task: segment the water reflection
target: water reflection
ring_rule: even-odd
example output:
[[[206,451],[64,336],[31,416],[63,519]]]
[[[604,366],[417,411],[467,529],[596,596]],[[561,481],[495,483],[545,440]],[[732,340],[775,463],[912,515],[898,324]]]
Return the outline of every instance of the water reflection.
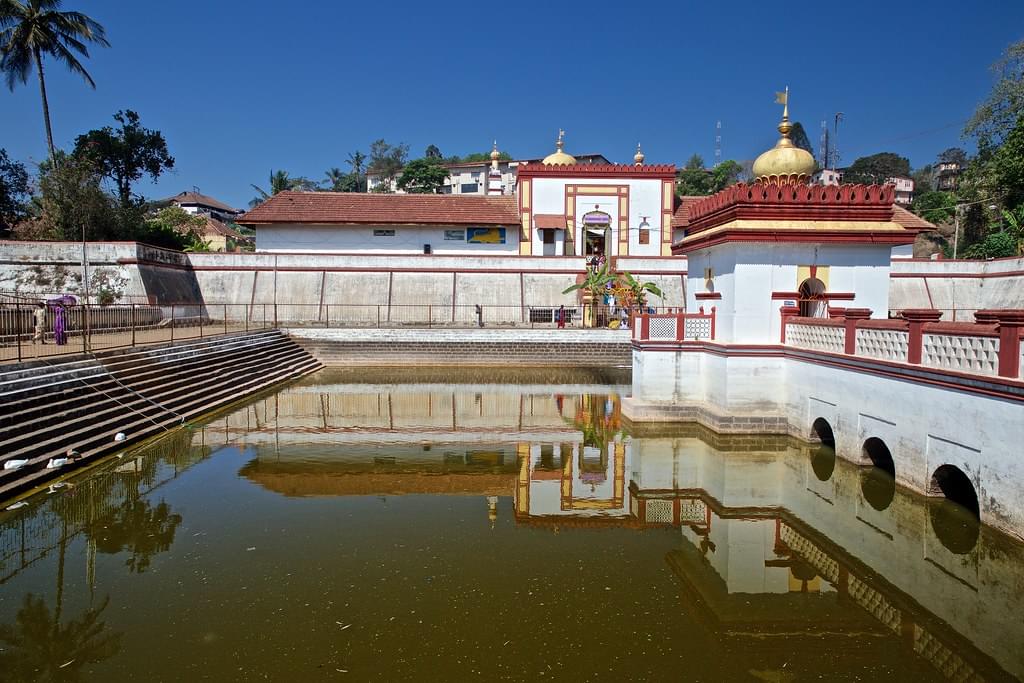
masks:
[[[43,598],[29,593],[25,597],[13,624],[0,624],[0,672],[7,681],[77,681],[82,679],[83,667],[109,659],[120,651],[122,634],[111,630],[101,618],[109,603],[109,597],[103,600],[98,607],[86,609],[78,618],[62,621],[59,607],[52,612]]]
[[[76,479],[65,493],[33,499],[31,507],[0,516],[0,583],[19,603],[0,601],[0,620],[19,625],[21,609],[41,624],[61,622],[37,603],[83,602],[96,591],[133,594],[113,625],[91,641],[111,662],[75,670],[104,680],[126,671],[170,680],[199,676],[171,653],[154,664],[153,636],[210,649],[192,653],[207,677],[286,677],[310,664],[388,679],[431,676],[439,665],[450,678],[482,672],[517,678],[560,670],[566,679],[598,675],[597,661],[618,678],[677,679],[685,662],[688,677],[701,680],[906,679],[1000,680],[1024,674],[1022,603],[1024,552],[948,503],[907,494],[879,467],[858,467],[837,459],[827,444],[811,446],[780,437],[727,437],[689,425],[637,427],[623,422],[618,404],[628,389],[621,377],[546,371],[518,378],[388,370],[370,374],[323,373],[215,418],[205,426]],[[593,632],[556,653],[543,645],[585,622]],[[82,633],[94,631],[106,602],[95,610],[77,605]],[[85,582],[65,577],[65,557],[85,560]],[[274,649],[259,643],[252,624],[272,624]],[[238,674],[238,661],[257,667]]]

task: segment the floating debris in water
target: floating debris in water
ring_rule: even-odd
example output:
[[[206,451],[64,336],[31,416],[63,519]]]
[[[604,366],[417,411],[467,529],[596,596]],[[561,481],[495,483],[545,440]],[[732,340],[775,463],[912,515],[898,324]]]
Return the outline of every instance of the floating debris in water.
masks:
[[[4,508],[9,511],[19,509],[28,506],[28,503],[23,500],[12,504]]]
[[[4,463],[4,470],[14,470],[19,469],[28,463],[30,461],[27,459],[19,459],[15,460],[9,460]]]
[[[115,434],[114,439],[115,442],[121,442],[126,440],[126,436],[124,432],[119,432]]]

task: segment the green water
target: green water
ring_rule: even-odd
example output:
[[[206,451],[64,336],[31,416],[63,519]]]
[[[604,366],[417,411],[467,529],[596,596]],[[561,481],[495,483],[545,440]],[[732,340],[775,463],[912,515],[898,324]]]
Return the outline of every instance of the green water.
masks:
[[[977,525],[959,509],[907,494],[874,472],[833,460],[831,453],[778,437],[725,437],[688,425],[634,428],[620,417],[620,398],[628,394],[628,373],[551,371],[388,371],[324,372],[74,476],[65,487],[31,496],[27,506],[0,513],[0,675],[2,680],[629,680],[786,681],[823,680],[1005,680],[1024,675],[1022,609],[1024,554],[1021,547]]]

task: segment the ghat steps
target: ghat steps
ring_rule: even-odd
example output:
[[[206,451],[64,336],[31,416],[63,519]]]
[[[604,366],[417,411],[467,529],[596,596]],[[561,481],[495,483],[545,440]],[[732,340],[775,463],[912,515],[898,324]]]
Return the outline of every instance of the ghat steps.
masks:
[[[37,361],[0,371],[0,464],[14,460],[29,460],[19,469],[0,469],[0,498],[42,482],[78,464],[179,425],[212,410],[282,382],[317,370],[322,364],[277,330],[210,338],[172,345],[117,350],[60,361]],[[81,454],[74,464],[57,469],[46,469],[49,458],[64,457],[69,448]],[[113,441],[119,431],[127,435],[124,442]]]

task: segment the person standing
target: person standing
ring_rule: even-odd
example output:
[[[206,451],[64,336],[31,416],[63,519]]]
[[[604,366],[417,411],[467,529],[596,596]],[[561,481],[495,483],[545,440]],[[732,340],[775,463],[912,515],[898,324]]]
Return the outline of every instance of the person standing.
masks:
[[[557,328],[561,329],[565,328],[565,318],[566,314],[565,310],[564,305],[561,305],[556,313],[557,321]]]
[[[34,325],[34,333],[32,339],[32,344],[41,343],[45,344],[45,336],[47,317],[47,312],[45,303],[39,300],[33,313]]]
[[[63,300],[57,300],[54,311],[54,336],[56,345],[67,345],[67,335],[65,327],[66,315],[66,310]]]

